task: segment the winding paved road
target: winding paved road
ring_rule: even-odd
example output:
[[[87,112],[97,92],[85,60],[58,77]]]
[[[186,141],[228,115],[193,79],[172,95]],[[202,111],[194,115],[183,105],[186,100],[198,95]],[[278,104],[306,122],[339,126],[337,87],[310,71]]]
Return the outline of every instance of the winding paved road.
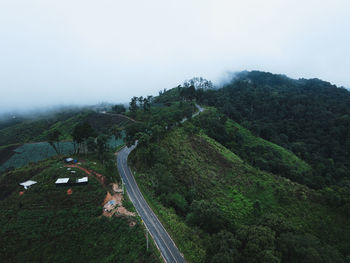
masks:
[[[166,263],[179,263],[186,262],[183,256],[178,249],[172,239],[145,200],[141,193],[139,189],[132,173],[127,163],[128,156],[132,150],[137,146],[135,145],[131,147],[125,147],[118,153],[117,158],[117,164],[119,173],[127,190],[128,195],[135,207],[138,213],[142,219],[148,231],[152,237],[162,256]],[[193,116],[193,117],[197,115],[205,109],[196,104],[198,111]],[[186,121],[185,118],[182,122]]]

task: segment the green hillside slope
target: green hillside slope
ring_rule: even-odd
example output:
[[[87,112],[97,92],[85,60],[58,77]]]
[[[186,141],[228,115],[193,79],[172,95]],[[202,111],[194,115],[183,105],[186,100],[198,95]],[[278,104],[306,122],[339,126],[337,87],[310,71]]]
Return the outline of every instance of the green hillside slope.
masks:
[[[82,111],[80,112],[75,112],[69,115],[62,116],[58,114],[49,118],[40,117],[39,119],[29,120],[20,123],[0,130],[0,146],[16,143],[21,143],[45,141],[47,140],[47,134],[54,129],[59,130],[62,134],[61,140],[70,140],[73,129],[78,123],[87,122],[98,132],[105,132],[114,125],[124,127],[132,122],[131,120],[124,116],[115,114],[103,114],[90,111]]]
[[[246,161],[251,165],[262,170],[274,173],[288,178],[294,181],[301,182],[307,182],[311,176],[312,172],[312,168],[305,162],[295,155],[295,154],[276,144],[272,143],[254,135],[249,131],[219,112],[214,108],[209,108],[207,110],[194,120],[194,124],[203,129],[206,133],[206,134],[215,139],[235,153],[241,158]]]
[[[350,250],[349,197],[338,195],[331,189],[319,191],[312,190],[305,186],[292,182],[285,178],[255,169],[232,152],[202,132],[193,135],[193,125],[186,123],[183,128],[176,128],[170,132],[158,143],[150,143],[137,147],[131,155],[131,162],[135,170],[138,183],[151,204],[176,241],[188,262],[343,262]],[[292,156],[289,152],[263,141],[252,139],[249,146],[260,145],[276,148],[282,155],[282,162],[286,157],[291,164],[300,164],[307,170],[306,164]],[[227,123],[228,130],[234,127],[243,133],[247,131],[231,123]],[[146,158],[145,153],[151,148],[154,156],[151,160]],[[332,198],[340,198],[343,200],[336,206],[332,205]],[[245,139],[250,137],[249,132]]]
[[[64,137],[69,137],[71,131],[76,123],[83,120],[87,116],[87,112],[78,113],[74,111],[74,113],[61,116],[60,115],[52,116],[45,118],[41,117],[37,119],[25,120],[25,121],[9,127],[0,130],[0,145],[4,145],[16,143],[23,143],[44,140],[45,135],[52,127],[61,123],[66,123],[62,132]]]
[[[159,262],[152,246],[147,251],[144,233],[144,228],[139,221],[132,228],[129,224],[128,218],[116,217],[107,218],[102,216],[102,204],[106,194],[106,190],[99,181],[90,175],[88,185],[71,187],[72,193],[68,195],[68,187],[55,187],[56,178],[68,177],[72,179],[79,178],[87,175],[78,169],[74,175],[62,167],[63,163],[55,158],[2,174],[0,178],[0,245],[0,256],[3,262]],[[30,179],[38,182],[29,189],[25,190],[18,183]],[[90,165],[105,175],[103,168],[94,158],[92,162],[86,162],[85,165]],[[127,203],[128,209],[133,209],[132,205]],[[20,196],[20,191],[25,192]]]

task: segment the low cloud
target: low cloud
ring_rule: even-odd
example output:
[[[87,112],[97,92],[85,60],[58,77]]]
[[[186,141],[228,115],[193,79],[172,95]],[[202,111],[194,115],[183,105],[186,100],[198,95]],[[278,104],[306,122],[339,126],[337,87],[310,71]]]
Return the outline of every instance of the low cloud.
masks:
[[[183,1],[167,2],[158,0],[142,1],[53,1],[35,0],[31,1],[3,0],[0,4],[0,33],[1,39],[0,60],[0,112],[54,105],[75,105],[94,104],[101,101],[126,102],[133,96],[157,95],[159,90],[172,88],[195,76],[201,76],[222,86],[227,71],[259,70],[288,75],[293,78],[320,78],[341,86],[350,87],[350,76],[348,72],[350,65],[350,36],[347,32],[350,25],[350,2],[343,0],[308,1],[294,0],[279,1],[275,0],[253,0],[236,2],[228,1]]]

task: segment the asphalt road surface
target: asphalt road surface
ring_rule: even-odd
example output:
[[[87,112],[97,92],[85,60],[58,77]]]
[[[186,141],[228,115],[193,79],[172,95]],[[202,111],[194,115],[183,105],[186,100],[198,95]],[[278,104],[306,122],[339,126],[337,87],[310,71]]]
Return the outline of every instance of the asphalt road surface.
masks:
[[[137,146],[135,145],[131,147],[125,147],[118,153],[117,158],[117,165],[119,173],[125,185],[128,195],[135,207],[138,213],[142,219],[148,231],[152,237],[161,254],[163,258],[167,263],[171,263],[175,262],[178,263],[182,262],[186,262],[184,258],[167,232],[147,203],[143,197],[139,189],[132,173],[127,163],[128,156],[132,150]],[[193,116],[193,117],[197,115],[205,109],[196,104],[198,111]],[[182,122],[186,121],[185,118]]]
[[[155,242],[165,261],[169,263],[176,262],[186,262],[173,241],[147,203],[143,197],[132,174],[132,173],[127,164],[127,159],[129,154],[136,146],[129,147],[131,148],[125,147],[119,152],[117,156],[117,164],[119,173],[121,176],[126,188],[128,195],[135,207],[138,213],[142,219],[146,227],[153,238]]]

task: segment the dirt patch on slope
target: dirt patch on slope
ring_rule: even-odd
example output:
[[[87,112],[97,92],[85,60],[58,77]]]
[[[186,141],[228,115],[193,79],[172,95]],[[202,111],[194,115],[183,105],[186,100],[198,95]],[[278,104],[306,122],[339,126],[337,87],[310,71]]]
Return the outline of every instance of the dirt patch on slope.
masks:
[[[129,222],[129,224],[131,227],[135,225],[136,224],[135,220],[134,220],[129,217],[135,217],[135,213],[128,211],[123,205],[123,198],[122,189],[120,189],[116,183],[112,183],[112,188],[114,192],[112,195],[108,190],[105,198],[102,204],[103,208],[103,213],[102,215],[107,217],[111,217],[114,215],[120,217],[127,217]]]
[[[127,217],[131,227],[136,224],[135,220],[134,220],[129,217],[135,217],[135,213],[128,211],[123,205],[123,189],[119,188],[118,183],[111,183],[112,194],[107,190],[106,179],[103,175],[96,172],[92,170],[87,169],[76,164],[69,165],[65,165],[65,167],[77,168],[83,171],[90,176],[94,176],[102,185],[107,191],[106,195],[102,204],[103,210],[102,216],[111,217],[114,215],[120,217]]]

